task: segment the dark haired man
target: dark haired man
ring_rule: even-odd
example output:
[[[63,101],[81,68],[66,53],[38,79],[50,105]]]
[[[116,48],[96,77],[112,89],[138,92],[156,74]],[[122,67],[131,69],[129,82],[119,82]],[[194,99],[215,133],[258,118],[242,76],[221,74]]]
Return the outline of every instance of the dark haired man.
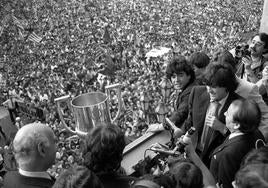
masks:
[[[124,134],[118,126],[112,125],[107,123],[103,123],[91,130],[91,132],[86,136],[85,141],[84,156],[83,154],[84,160],[84,165],[96,174],[105,187],[103,188],[130,188],[130,182],[135,179],[129,176],[121,175],[120,170],[122,171],[121,164],[123,157],[123,151],[126,145],[125,140]]]
[[[195,82],[199,85],[203,85],[203,81],[204,75],[205,70],[210,61],[209,57],[203,52],[196,52],[192,54],[189,59],[190,64],[193,66],[196,78],[196,80]]]
[[[238,171],[242,159],[250,150],[254,148],[257,139],[265,139],[261,133],[258,129],[261,119],[261,113],[259,108],[257,104],[253,101],[243,99],[232,101],[232,103],[228,109],[225,113],[226,122],[226,126],[231,133],[227,139],[218,147],[213,151],[210,167],[210,171],[214,176],[219,185],[225,188],[230,188],[233,186],[231,184],[235,177],[235,173]]]
[[[166,74],[167,78],[171,80],[175,88],[175,89],[178,93],[174,102],[174,107],[175,111],[173,113],[170,118],[173,123],[178,127],[181,127],[183,123],[187,117],[188,113],[188,101],[190,93],[192,88],[195,84],[195,75],[194,71],[192,67],[185,58],[184,56],[178,56],[169,63],[166,70]]]
[[[209,166],[210,156],[211,152],[218,146],[222,143],[228,134],[228,131],[225,125],[225,119],[224,114],[233,100],[240,98],[240,96],[235,93],[238,84],[234,73],[232,68],[229,66],[217,63],[212,63],[208,65],[205,76],[206,86],[197,86],[192,89],[189,99],[189,110],[188,117],[184,124],[183,128],[184,132],[192,126],[196,128],[196,132],[193,136],[193,142],[196,146],[201,155],[202,159],[207,166]]]

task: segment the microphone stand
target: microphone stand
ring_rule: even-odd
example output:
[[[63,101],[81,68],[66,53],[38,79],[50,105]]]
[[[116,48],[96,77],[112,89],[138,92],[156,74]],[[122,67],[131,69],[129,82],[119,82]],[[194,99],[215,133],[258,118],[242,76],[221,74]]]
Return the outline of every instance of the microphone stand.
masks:
[[[169,148],[174,148],[176,146],[175,142],[174,133],[175,131],[174,130],[169,124],[166,119],[166,117],[163,124],[163,125],[165,129],[165,130],[169,131],[171,137],[170,138],[170,142],[168,144]]]

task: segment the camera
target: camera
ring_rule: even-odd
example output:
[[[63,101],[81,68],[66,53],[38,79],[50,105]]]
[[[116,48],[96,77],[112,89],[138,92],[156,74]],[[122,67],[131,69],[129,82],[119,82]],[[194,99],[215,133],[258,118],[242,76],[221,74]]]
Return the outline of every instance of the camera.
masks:
[[[243,45],[239,45],[235,47],[235,56],[238,60],[239,59],[243,57],[250,56],[251,54],[249,50],[249,45],[247,44],[241,44]]]

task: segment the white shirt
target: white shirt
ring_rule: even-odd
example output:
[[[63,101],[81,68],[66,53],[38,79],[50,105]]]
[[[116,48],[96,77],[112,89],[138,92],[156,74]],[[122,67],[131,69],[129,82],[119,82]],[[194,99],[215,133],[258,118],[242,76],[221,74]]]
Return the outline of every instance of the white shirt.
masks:
[[[206,113],[206,115],[204,125],[201,137],[201,139],[197,147],[199,149],[201,150],[199,151],[203,151],[205,143],[206,135],[207,137],[208,129],[209,129],[207,124],[206,121],[208,114],[209,116],[209,111],[210,107],[209,105]],[[218,115],[224,105],[229,95],[229,92],[224,98],[217,102],[221,105],[220,106],[218,111]],[[214,101],[209,101],[212,102]]]
[[[241,132],[237,132],[235,133],[231,133],[229,137],[229,139],[242,135],[243,135],[245,134]]]
[[[220,104],[221,105],[218,111],[219,112],[220,112],[224,105],[229,95],[229,93],[225,96],[227,97],[225,97],[219,101],[218,101]]]
[[[51,179],[51,178],[47,172],[46,171],[40,172],[32,172],[23,170],[19,168],[19,173],[24,176],[31,177],[35,177],[42,178]]]

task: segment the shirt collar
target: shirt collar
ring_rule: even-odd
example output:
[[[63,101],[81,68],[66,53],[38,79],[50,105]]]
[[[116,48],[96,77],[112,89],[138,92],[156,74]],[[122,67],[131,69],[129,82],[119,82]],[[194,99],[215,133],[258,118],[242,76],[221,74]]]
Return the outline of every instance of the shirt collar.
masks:
[[[225,96],[227,97],[225,97],[219,101],[218,101],[221,105],[222,107],[224,105],[229,95],[229,93]]]
[[[233,138],[237,136],[244,135],[244,133],[240,132],[234,132],[236,133],[231,133],[229,137],[229,139]]]
[[[35,177],[42,178],[51,179],[50,174],[49,176],[48,172],[44,171],[38,172],[32,172],[23,170],[19,168],[19,173],[24,176],[29,177]]]
[[[217,101],[222,107],[225,103],[229,95],[229,92],[224,98],[219,101]],[[214,101],[209,101],[212,102]]]

